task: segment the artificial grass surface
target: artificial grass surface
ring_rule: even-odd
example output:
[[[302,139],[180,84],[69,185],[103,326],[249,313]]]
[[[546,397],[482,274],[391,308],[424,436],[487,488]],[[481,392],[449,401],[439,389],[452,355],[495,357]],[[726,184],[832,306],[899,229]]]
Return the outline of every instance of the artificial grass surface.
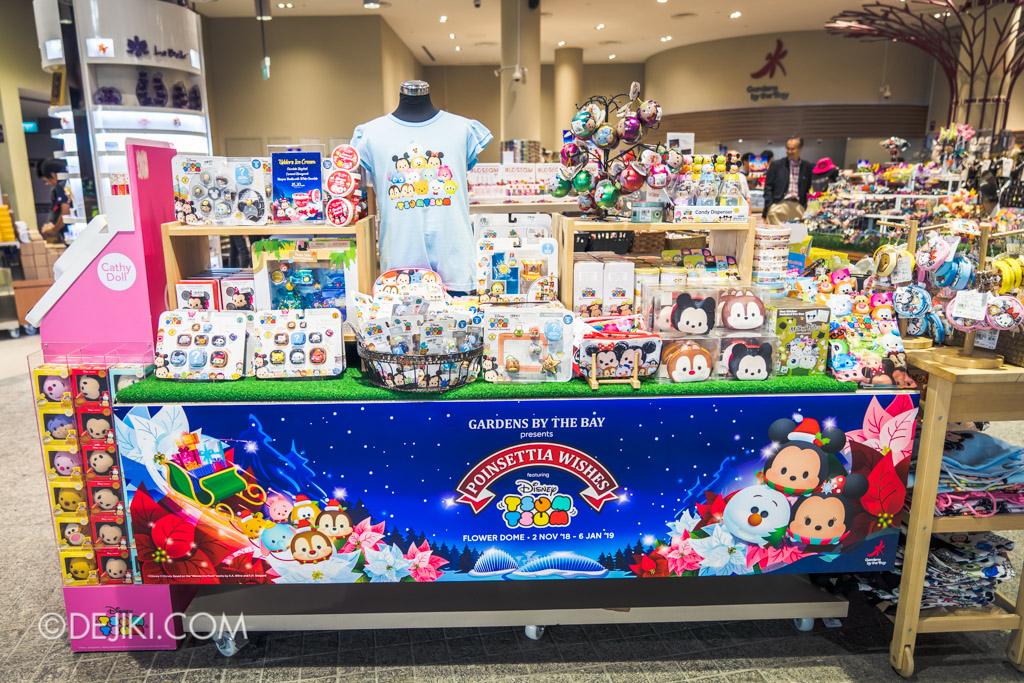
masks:
[[[856,384],[839,382],[827,376],[773,378],[766,381],[723,381],[683,384],[658,382],[652,379],[643,382],[640,390],[634,391],[627,385],[607,385],[593,392],[585,381],[578,379],[565,383],[517,384],[495,384],[479,380],[466,386],[440,393],[424,393],[393,391],[371,385],[358,368],[349,367],[342,378],[321,380],[266,380],[251,378],[220,382],[181,382],[148,378],[118,391],[116,404],[306,402],[408,400],[511,400],[530,398],[656,396],[681,396],[741,394],[805,393],[839,393],[856,391]]]

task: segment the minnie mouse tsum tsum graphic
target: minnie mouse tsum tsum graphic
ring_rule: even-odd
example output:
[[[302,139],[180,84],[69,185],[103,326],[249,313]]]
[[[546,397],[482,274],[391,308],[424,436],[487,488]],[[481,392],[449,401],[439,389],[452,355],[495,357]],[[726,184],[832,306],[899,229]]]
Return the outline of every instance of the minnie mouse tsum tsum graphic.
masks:
[[[229,300],[225,306],[226,310],[254,310],[254,292],[250,289],[230,286],[225,289],[225,293],[229,296]]]
[[[736,343],[731,348],[728,363],[729,375],[737,380],[752,381],[762,381],[767,379],[771,372],[773,364],[773,350],[771,344],[765,343],[760,345],[743,343]]]
[[[434,152],[426,150],[427,166],[434,169],[440,168],[443,164],[442,160],[444,155],[444,152]]]
[[[791,519],[787,532],[787,537],[790,541],[818,546],[837,545],[849,534],[852,521],[861,509],[859,501],[868,488],[867,479],[862,475],[853,474],[847,476],[842,484],[837,484],[830,493],[816,493],[799,498],[792,508]]]
[[[181,297],[187,308],[191,310],[209,310],[210,302],[210,297],[208,293],[200,291],[194,291],[186,290],[181,292]]]
[[[830,492],[847,482],[848,472],[837,456],[843,449],[846,443],[846,433],[835,427],[828,427],[823,430],[816,419],[802,417],[799,423],[791,419],[783,418],[772,423],[768,431],[769,438],[778,445],[766,462],[763,472],[758,475],[765,485],[789,495],[805,495],[818,492]]]
[[[671,313],[671,325],[674,330],[690,334],[701,335],[707,334],[714,328],[716,303],[713,297],[695,298],[690,294],[685,292],[678,295]]]

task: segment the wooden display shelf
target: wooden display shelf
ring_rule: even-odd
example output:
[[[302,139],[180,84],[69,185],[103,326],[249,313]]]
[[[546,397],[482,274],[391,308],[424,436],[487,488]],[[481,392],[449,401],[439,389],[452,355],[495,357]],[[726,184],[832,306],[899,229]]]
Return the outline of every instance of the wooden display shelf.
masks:
[[[617,220],[600,221],[570,218],[557,213],[553,217],[553,234],[559,241],[559,274],[561,301],[566,308],[573,310],[573,277],[575,234],[579,232],[636,231],[646,232],[703,231],[708,232],[708,247],[714,255],[732,256],[736,258],[741,282],[751,283],[755,236],[756,216],[751,215],[747,221],[739,223],[688,222],[662,223],[641,223]]]
[[[919,350],[907,349],[908,364],[929,373],[926,396],[920,407],[923,413],[915,481],[907,527],[907,539],[890,651],[890,663],[901,676],[908,677],[914,674],[914,653],[918,633],[929,633],[989,630],[1011,630],[1006,652],[1011,665],[1024,672],[1024,591],[1019,591],[1015,603],[997,592],[996,602],[983,608],[924,610],[920,609],[932,533],[1024,529],[1024,515],[1005,514],[984,518],[936,517],[934,512],[947,426],[951,423],[968,421],[1024,420],[1024,401],[1020,400],[1024,386],[1024,368],[1008,365],[990,369],[956,367],[944,363],[942,354],[935,349]]]
[[[377,265],[374,217],[367,217],[352,225],[340,227],[327,225],[318,225],[298,227],[272,224],[257,226],[198,226],[172,222],[161,224],[168,301],[175,301],[175,285],[182,280],[209,267],[209,236],[246,235],[254,237],[280,236],[287,237],[335,237],[353,239],[356,243],[359,290],[369,292],[377,276]],[[351,331],[345,331],[345,341],[351,341],[355,338]]]
[[[560,213],[578,211],[578,206],[576,202],[524,202],[520,203],[492,203],[470,204],[470,214],[476,214],[491,213],[496,214],[511,213]]]
[[[1024,530],[1024,514],[998,514],[988,517],[950,516],[935,516],[932,529],[933,533],[967,532],[1009,530]]]

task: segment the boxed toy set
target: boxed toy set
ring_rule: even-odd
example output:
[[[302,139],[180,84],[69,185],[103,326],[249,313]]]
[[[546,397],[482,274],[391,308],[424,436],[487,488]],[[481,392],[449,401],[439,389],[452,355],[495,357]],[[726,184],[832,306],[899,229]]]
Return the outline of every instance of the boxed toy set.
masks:
[[[334,308],[340,310],[343,321],[347,314],[347,293],[357,291],[356,249],[354,240],[340,239],[285,240],[267,239],[253,243],[253,276],[255,283],[255,309],[260,310],[280,310]]]
[[[588,379],[623,379],[635,377],[642,380],[656,375],[659,368],[662,351],[662,339],[656,335],[644,331],[628,332],[602,332],[595,331],[585,333],[576,350],[577,366],[580,375]]]
[[[484,316],[484,344],[482,364],[483,379],[492,382],[528,383],[549,381],[564,382],[572,379],[573,314],[561,308],[519,307],[492,306],[487,309]]]
[[[551,238],[542,238],[532,245],[516,246],[517,240],[506,238],[480,240],[477,244],[477,290],[481,303],[501,303],[553,301],[557,299],[558,255],[557,241]]]
[[[208,156],[177,155],[171,160],[174,171],[174,204],[176,221],[193,225],[262,225],[267,222],[268,212],[265,172],[268,168],[266,160],[259,158],[235,158]]]
[[[312,309],[314,310],[264,311],[257,314],[253,339],[253,366],[256,378],[318,378],[339,377],[344,372],[345,364],[341,315],[337,309]]]
[[[797,376],[822,375],[826,373],[828,360],[830,310],[828,306],[817,304],[803,304],[793,301],[791,306],[789,301],[768,307],[768,328],[774,331],[778,341],[778,352],[775,365],[776,373],[781,376]]]

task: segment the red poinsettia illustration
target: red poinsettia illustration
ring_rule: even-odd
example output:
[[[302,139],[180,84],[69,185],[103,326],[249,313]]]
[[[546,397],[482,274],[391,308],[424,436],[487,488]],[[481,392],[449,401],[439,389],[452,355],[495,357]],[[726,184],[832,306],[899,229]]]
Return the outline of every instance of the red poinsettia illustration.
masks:
[[[405,559],[412,560],[410,575],[418,582],[433,582],[442,574],[437,570],[442,566],[448,563],[447,559],[435,555],[425,539],[418,547],[414,542],[410,547],[409,551],[404,555]]]
[[[669,564],[668,560],[663,556],[655,552],[648,554],[634,554],[633,556],[636,563],[628,566],[639,578],[660,577],[666,577],[670,575]]]
[[[910,458],[904,458],[895,466],[890,455],[862,443],[851,440],[850,444],[853,473],[863,475],[868,480],[868,491],[859,499],[863,510],[853,521],[848,543],[865,538],[871,534],[887,528],[898,527],[901,519],[907,492],[905,484],[908,474]]]
[[[189,513],[167,495],[158,502],[153,500],[144,484],[134,494],[131,505],[132,527],[142,574],[146,583],[221,583],[216,567],[224,559],[247,547],[244,537],[232,530],[215,526]]]
[[[701,522],[694,528],[698,529],[722,522],[727,499],[717,493],[705,490],[706,504],[697,503],[695,506],[698,514],[701,518]]]
[[[220,578],[220,583],[229,584],[271,584],[279,575],[264,559],[258,558],[251,554],[244,553],[235,556],[215,567]]]

